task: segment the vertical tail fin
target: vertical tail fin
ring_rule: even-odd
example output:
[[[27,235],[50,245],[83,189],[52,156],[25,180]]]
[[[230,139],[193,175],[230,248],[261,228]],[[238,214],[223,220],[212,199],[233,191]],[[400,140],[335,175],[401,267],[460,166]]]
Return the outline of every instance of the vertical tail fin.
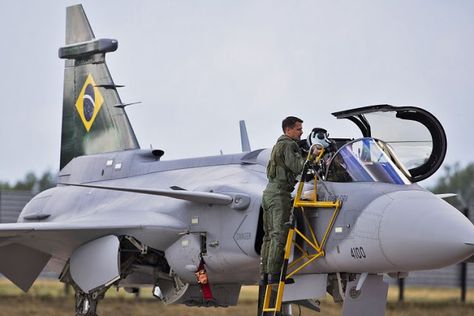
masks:
[[[139,145],[121,101],[105,61],[105,54],[116,50],[118,46],[118,41],[110,39],[96,39],[81,4],[67,8],[66,21],[66,46],[59,48],[59,57],[65,60],[63,111],[60,169],[76,156],[139,148]]]

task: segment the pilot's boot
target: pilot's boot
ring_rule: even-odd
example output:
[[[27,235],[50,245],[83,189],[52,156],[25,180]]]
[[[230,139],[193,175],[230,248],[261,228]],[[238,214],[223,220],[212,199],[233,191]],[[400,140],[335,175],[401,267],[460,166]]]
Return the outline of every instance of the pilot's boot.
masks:
[[[278,274],[270,274],[268,278],[268,284],[278,284],[280,280],[280,275]],[[285,284],[291,284],[295,283],[294,279],[292,278],[286,278],[285,280]]]

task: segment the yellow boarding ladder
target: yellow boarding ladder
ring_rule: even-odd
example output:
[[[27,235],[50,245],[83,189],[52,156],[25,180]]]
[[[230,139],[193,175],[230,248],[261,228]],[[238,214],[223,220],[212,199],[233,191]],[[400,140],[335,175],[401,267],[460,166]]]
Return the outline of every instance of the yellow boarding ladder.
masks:
[[[319,258],[325,255],[325,247],[329,234],[333,227],[342,205],[341,200],[332,201],[317,201],[317,174],[314,175],[314,188],[310,199],[302,199],[304,183],[304,178],[311,163],[310,158],[311,148],[310,150],[302,174],[294,200],[290,218],[292,218],[285,247],[284,260],[281,271],[279,283],[266,285],[265,294],[263,302],[262,315],[276,315],[281,311],[282,301],[286,279],[291,277],[297,273],[305,267]],[[324,208],[333,209],[333,214],[327,226],[321,241],[319,241],[305,214],[305,207],[312,208]],[[300,207],[305,224],[309,231],[311,236],[307,236],[296,228],[295,221],[293,218],[293,210]],[[310,249],[313,249],[315,253],[310,254],[294,241],[298,235],[306,242]],[[296,258],[289,264],[289,260],[293,244],[302,254],[300,257]],[[270,306],[270,302],[274,285],[278,287],[277,288],[274,308]],[[324,154],[324,149],[321,149],[314,163],[318,163]]]

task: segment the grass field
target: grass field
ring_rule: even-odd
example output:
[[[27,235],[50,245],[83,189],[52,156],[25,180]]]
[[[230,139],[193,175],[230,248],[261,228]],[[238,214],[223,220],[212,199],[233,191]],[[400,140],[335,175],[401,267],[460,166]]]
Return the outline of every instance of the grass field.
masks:
[[[241,293],[238,306],[226,308],[191,308],[184,306],[165,306],[150,295],[151,290],[144,292],[137,298],[123,291],[118,292],[112,289],[107,294],[105,299],[100,303],[98,311],[100,316],[116,316],[127,315],[146,316],[156,315],[165,316],[170,315],[195,316],[232,315],[239,316],[256,314],[256,307],[257,287],[244,287]],[[32,289],[26,294],[20,291],[5,279],[0,279],[0,316],[33,315],[55,315],[60,316],[73,315],[73,307],[74,303],[73,294],[65,295],[63,285],[56,281],[42,280],[35,283]],[[474,289],[470,289],[467,296],[467,303],[462,305],[459,301],[459,289],[421,288],[406,288],[405,295],[406,301],[402,303],[397,303],[398,289],[394,287],[389,289],[389,300],[385,314],[390,316],[399,315],[407,316],[432,315],[474,315]],[[302,308],[301,315],[340,315],[341,307],[337,304],[332,303],[332,299],[328,298],[321,301],[321,314]],[[295,316],[301,314],[297,306],[293,311]]]

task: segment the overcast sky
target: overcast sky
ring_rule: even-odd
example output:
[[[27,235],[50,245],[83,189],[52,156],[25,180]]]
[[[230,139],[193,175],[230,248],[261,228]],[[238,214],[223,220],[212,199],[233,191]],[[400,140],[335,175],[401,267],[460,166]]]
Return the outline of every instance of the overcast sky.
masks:
[[[107,62],[115,82],[127,86],[119,91],[124,103],[142,101],[127,110],[142,148],[154,147],[164,149],[166,159],[239,152],[240,148],[238,120],[246,119],[252,149],[271,147],[280,133],[281,119],[291,114],[303,118],[306,132],[316,125],[326,127],[334,137],[359,137],[360,133],[350,121],[336,120],[330,112],[373,104],[414,105],[424,108],[437,116],[445,128],[448,140],[447,164],[473,162],[474,46],[474,1],[352,1],[222,1],[114,1],[82,1],[97,38],[116,38],[119,42],[119,50],[108,55]],[[25,1],[0,1],[0,30],[1,34],[0,85],[2,98],[0,120],[0,180],[14,182],[30,170],[41,174],[45,169],[58,170],[59,160],[64,62],[57,57],[57,49],[65,42],[65,6],[78,3],[74,1]]]

